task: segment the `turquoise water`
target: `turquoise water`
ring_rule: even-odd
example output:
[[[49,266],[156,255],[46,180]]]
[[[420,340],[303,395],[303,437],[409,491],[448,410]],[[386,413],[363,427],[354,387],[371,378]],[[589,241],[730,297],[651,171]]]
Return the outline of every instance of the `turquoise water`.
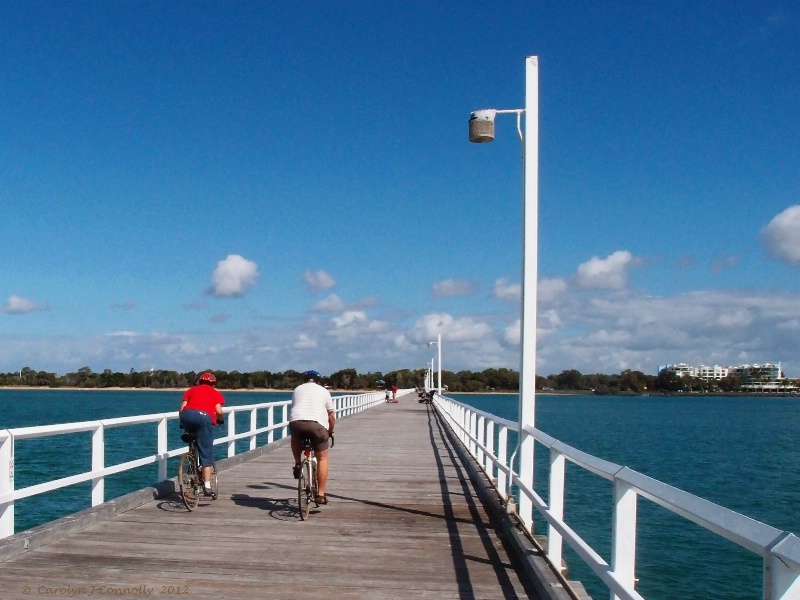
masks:
[[[583,451],[633,469],[775,527],[797,533],[800,528],[800,400],[788,398],[722,397],[689,396],[685,397],[536,396],[536,427]],[[646,599],[690,599],[741,600],[761,598],[762,566],[760,558],[641,498],[638,504],[637,589]],[[610,557],[612,484],[567,462],[566,520],[608,561]],[[517,395],[451,395],[456,399],[510,420],[517,420]],[[595,599],[608,597],[607,589],[569,549],[564,553],[572,577],[582,581]],[[536,490],[546,499],[547,451],[536,444]],[[543,519],[535,522],[537,532],[546,532]]]
[[[0,390],[0,429],[75,422],[178,411],[183,392],[40,390]],[[18,440],[15,444],[15,488],[19,489],[39,483],[88,471],[91,467],[91,432]],[[43,523],[91,507],[91,483],[87,482],[15,502],[15,531],[19,532]],[[157,453],[157,424],[145,424],[118,428],[107,428],[105,432],[106,465],[113,465]],[[105,483],[105,499],[111,499],[156,483],[158,479],[157,465],[149,465],[107,477]],[[226,394],[226,406],[239,406],[291,399],[291,392],[261,393],[238,392]],[[176,420],[171,420],[168,429],[168,450],[186,446],[180,440],[181,431]],[[239,415],[235,430],[240,433],[249,429],[249,415]],[[227,444],[215,446],[215,456],[218,460],[227,456]],[[168,460],[168,476],[176,475],[178,457]],[[266,426],[267,411],[259,411],[257,427]],[[237,454],[250,448],[247,439],[236,443]],[[215,429],[216,437],[226,436],[227,426]],[[257,444],[266,443],[266,434],[257,437]],[[280,439],[280,431],[275,431],[275,439]]]
[[[785,398],[537,396],[536,427],[575,447],[638,471],[778,528],[800,533],[800,410],[800,401]],[[756,556],[640,498],[637,565],[638,591],[649,600],[695,599],[736,600],[761,598],[761,562]],[[180,404],[181,392],[66,391],[0,390],[0,429],[175,411]],[[90,469],[90,433],[84,433],[17,441],[15,460],[16,488]],[[567,462],[566,520],[607,560],[610,556],[611,484]],[[91,506],[88,482],[18,502],[15,508],[17,532]],[[106,430],[107,465],[114,464],[155,453],[155,424]],[[154,483],[157,478],[157,467],[153,465],[109,477],[106,481],[107,500]],[[451,395],[456,399],[515,422],[519,401],[515,395]],[[608,597],[607,589],[569,549],[564,552],[572,578],[582,581],[596,600]],[[288,399],[290,392],[226,394],[227,405],[246,405]],[[536,445],[536,489],[546,499],[547,453]],[[171,422],[169,449],[180,447],[178,424]],[[237,420],[237,432],[249,429],[249,417]],[[543,521],[535,521],[536,532],[545,532]],[[226,448],[216,447],[217,459],[226,455]],[[247,442],[238,442],[237,452],[246,451]],[[177,468],[177,458],[168,467],[171,476]],[[258,426],[267,424],[264,413]]]

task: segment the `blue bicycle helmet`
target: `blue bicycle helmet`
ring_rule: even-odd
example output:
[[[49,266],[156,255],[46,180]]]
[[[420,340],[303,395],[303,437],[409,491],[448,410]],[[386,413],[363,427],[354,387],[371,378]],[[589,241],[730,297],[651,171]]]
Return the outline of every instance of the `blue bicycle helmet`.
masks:
[[[320,373],[314,370],[310,370],[303,373],[305,381],[313,380],[317,380],[321,377]]]

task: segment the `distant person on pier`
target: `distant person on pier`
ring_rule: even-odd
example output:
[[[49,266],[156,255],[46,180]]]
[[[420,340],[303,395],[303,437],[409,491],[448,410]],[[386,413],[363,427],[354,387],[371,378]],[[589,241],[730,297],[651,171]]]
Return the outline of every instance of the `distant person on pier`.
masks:
[[[397,402],[397,397],[396,397],[398,389],[396,385],[393,385],[392,388],[392,398],[393,402]]]
[[[181,428],[190,433],[196,434],[205,495],[211,496],[210,476],[213,463],[213,427],[224,422],[223,418],[222,405],[225,401],[221,393],[214,388],[217,379],[211,372],[205,372],[198,377],[196,385],[188,389],[184,394],[179,411]]]
[[[315,499],[316,504],[327,504],[326,489],[329,468],[328,459],[329,439],[333,436],[335,423],[335,410],[330,392],[319,384],[321,376],[317,371],[310,370],[304,373],[304,382],[293,390],[289,427],[291,438],[291,448],[295,464],[293,471],[294,479],[299,478],[302,447],[303,437],[309,437],[317,460],[318,495]]]

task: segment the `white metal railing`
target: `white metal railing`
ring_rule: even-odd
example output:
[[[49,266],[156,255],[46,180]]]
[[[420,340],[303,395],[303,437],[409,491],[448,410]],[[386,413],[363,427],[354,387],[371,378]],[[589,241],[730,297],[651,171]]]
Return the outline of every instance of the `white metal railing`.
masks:
[[[637,519],[637,500],[641,496],[760,556],[763,562],[763,600],[796,600],[800,598],[800,539],[792,533],[777,529],[625,467],[585,453],[562,442],[535,428],[525,427],[523,433],[549,449],[549,497],[546,503],[535,491],[522,483],[513,468],[514,458],[507,459],[507,431],[518,432],[518,424],[437,394],[433,404],[506,502],[513,501],[509,490],[515,484],[521,495],[525,495],[548,523],[547,556],[552,565],[562,566],[562,547],[564,540],[607,586],[612,600],[644,600],[634,589],[635,575]],[[613,486],[613,503],[610,565],[564,521],[565,465],[567,460],[611,482]],[[532,514],[518,514],[521,524],[531,535]]]
[[[105,502],[105,478],[117,473],[152,464],[158,464],[158,482],[168,480],[167,459],[186,453],[186,445],[168,451],[168,421],[178,419],[179,412],[172,412],[71,423],[0,430],[0,539],[14,534],[14,507],[15,501],[91,480],[91,506]],[[14,446],[20,440],[76,433],[91,432],[91,468],[83,472],[19,489],[14,488]],[[275,432],[280,430],[280,439],[287,436],[291,399],[266,403],[224,407],[227,429],[226,435],[215,439],[214,444],[227,444],[227,457],[236,456],[236,440],[249,439],[249,450],[256,449],[256,435],[267,434],[267,445],[275,440]],[[106,465],[105,430],[112,428],[148,424],[157,424],[156,453],[115,465]],[[333,396],[337,418],[349,416],[384,402],[384,391],[364,394]],[[236,434],[236,417],[240,414],[249,418],[249,429]],[[266,426],[257,427],[257,415],[266,411]]]

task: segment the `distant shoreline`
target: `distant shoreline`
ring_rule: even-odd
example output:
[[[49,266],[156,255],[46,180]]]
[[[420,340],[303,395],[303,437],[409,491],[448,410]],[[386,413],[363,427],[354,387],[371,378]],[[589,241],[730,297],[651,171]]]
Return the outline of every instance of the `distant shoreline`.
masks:
[[[122,391],[145,392],[186,392],[187,387],[177,388],[105,387],[100,388],[92,387],[79,387],[61,386],[57,387],[43,386],[11,386],[0,386],[0,390],[25,390],[48,391],[53,390],[76,391]],[[216,388],[222,393],[279,393],[292,392],[292,389],[259,388],[247,389],[234,389]],[[518,392],[510,391],[482,391],[480,392],[445,392],[445,394],[472,395],[518,395]],[[562,395],[591,395],[591,392],[579,391],[537,391],[536,396],[545,395],[549,396]],[[378,392],[385,392],[381,389],[377,390],[356,390],[329,388],[330,392],[360,394]]]
[[[0,390],[28,390],[47,391],[54,390],[77,391],[122,391],[145,392],[185,392],[188,387],[174,388],[108,387],[82,387],[60,386],[56,387],[44,386],[26,386],[10,385],[8,386],[0,386]],[[238,389],[215,388],[222,393],[277,393],[292,392],[292,388],[286,389],[266,388]],[[384,392],[384,389],[346,389],[328,388],[330,392],[360,394],[378,392]],[[517,395],[517,392],[506,392],[493,391],[489,392],[444,392],[462,395]],[[585,392],[537,392],[537,395],[561,395],[581,394]]]
[[[607,393],[600,393],[582,390],[536,391],[536,396],[588,396],[663,397],[687,397],[704,396],[733,397],[737,396],[754,397],[793,397],[797,398],[800,394],[796,392],[716,392],[705,393],[681,392],[665,392],[635,393],[629,392]],[[21,391],[27,390],[42,391],[49,391],[54,390],[90,392],[173,392],[180,393],[184,392],[189,388],[142,388],[114,387],[92,388],[62,386],[58,387],[40,386],[0,386],[0,394],[2,390]],[[258,388],[250,389],[234,389],[216,388],[223,394],[258,393],[291,393],[293,389]],[[463,395],[512,395],[517,396],[518,392],[483,391],[479,392],[454,392],[444,394]],[[354,390],[329,388],[330,392],[338,394],[360,394],[381,392],[385,390]]]

